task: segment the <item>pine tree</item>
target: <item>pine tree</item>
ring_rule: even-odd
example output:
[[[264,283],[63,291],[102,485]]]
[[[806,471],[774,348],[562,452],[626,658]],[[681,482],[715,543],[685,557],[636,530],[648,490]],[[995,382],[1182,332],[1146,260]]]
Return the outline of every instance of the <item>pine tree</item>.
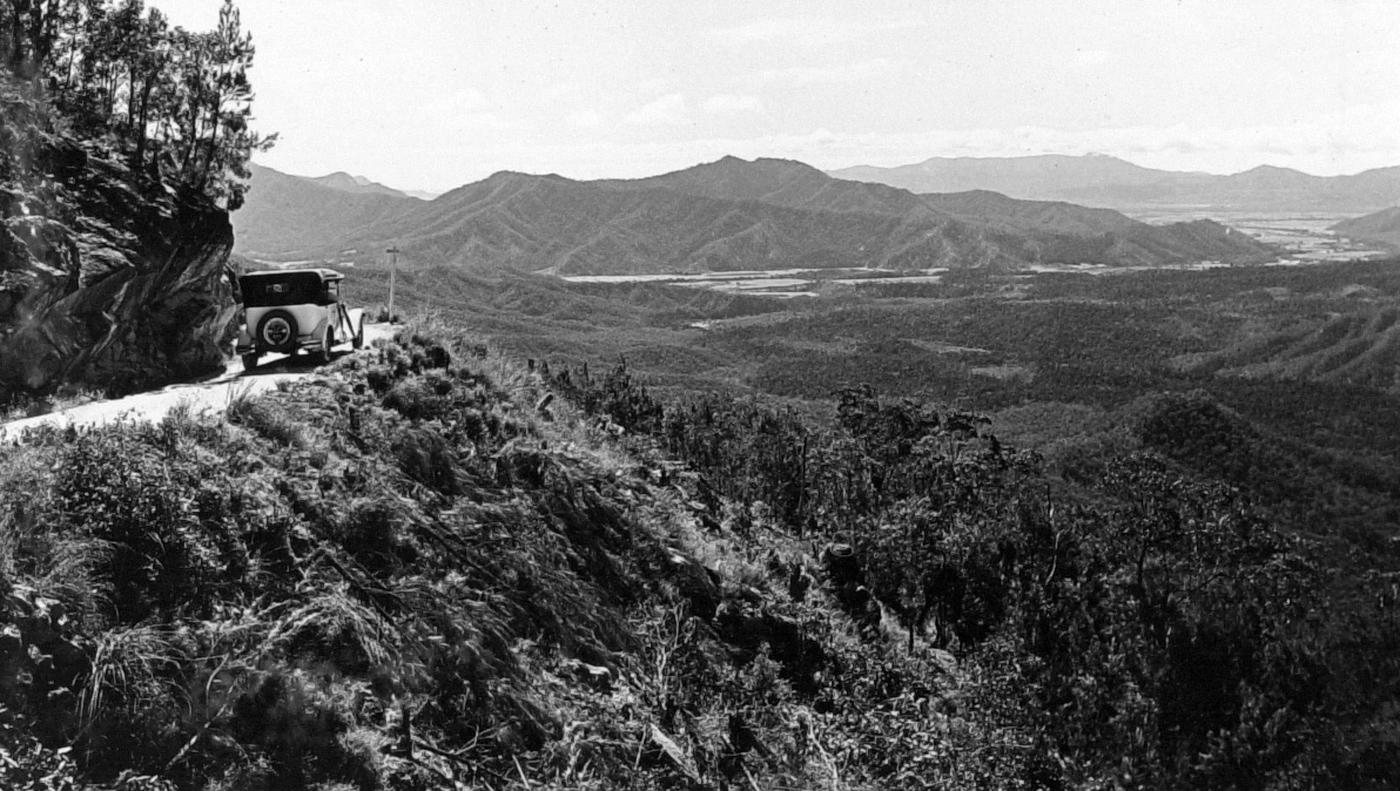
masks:
[[[255,52],[250,34],[242,29],[239,11],[231,0],[222,5],[216,29],[207,33],[171,28],[159,9],[147,9],[143,0],[19,0],[0,7],[0,57],[11,73],[41,82],[75,134],[90,140],[102,140],[110,149],[127,157],[135,169],[204,194],[232,210],[240,206],[248,177],[247,160],[253,151],[269,149],[276,136],[261,136],[249,128],[253,91],[247,75]]]

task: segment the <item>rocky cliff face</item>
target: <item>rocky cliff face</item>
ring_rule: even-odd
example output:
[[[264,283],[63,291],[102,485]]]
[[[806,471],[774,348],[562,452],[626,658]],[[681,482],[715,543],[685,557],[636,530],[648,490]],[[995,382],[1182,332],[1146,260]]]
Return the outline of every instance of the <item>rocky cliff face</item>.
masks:
[[[67,382],[121,392],[220,369],[236,309],[226,265],[234,240],[227,213],[201,196],[179,196],[107,157],[100,148],[44,133],[0,189],[0,400],[18,393],[43,393]]]

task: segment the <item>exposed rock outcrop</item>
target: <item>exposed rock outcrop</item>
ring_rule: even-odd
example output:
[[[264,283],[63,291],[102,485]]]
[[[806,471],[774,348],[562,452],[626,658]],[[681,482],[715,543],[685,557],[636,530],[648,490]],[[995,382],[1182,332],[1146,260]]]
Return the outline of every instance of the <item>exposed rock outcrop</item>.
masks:
[[[0,199],[0,400],[16,393],[43,393],[67,382],[122,392],[220,369],[236,308],[226,266],[234,239],[227,213],[202,196],[180,194],[131,171],[96,147],[46,135],[21,179],[8,183]]]

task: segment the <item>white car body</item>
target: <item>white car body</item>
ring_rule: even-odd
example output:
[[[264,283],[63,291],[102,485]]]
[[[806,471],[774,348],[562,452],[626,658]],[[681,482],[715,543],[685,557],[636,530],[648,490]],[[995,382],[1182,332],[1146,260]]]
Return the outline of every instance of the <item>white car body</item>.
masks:
[[[305,351],[318,355],[322,361],[329,361],[331,347],[349,340],[357,350],[364,344],[363,310],[346,308],[340,300],[339,285],[344,276],[330,269],[261,270],[244,275],[239,280],[243,303],[243,323],[235,349],[242,356],[245,370],[254,367],[263,353],[275,352],[289,354]]]

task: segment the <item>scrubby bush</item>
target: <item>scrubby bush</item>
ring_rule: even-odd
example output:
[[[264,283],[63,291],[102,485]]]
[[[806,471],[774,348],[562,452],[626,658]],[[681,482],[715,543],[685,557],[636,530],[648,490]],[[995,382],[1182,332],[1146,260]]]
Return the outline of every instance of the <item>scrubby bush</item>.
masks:
[[[263,437],[285,445],[301,447],[307,444],[299,426],[283,412],[261,399],[250,397],[245,394],[235,398],[229,404],[225,413],[230,423],[243,426]]]
[[[242,744],[259,751],[266,761],[267,771],[262,779],[267,789],[309,787],[313,785],[341,782],[361,791],[371,791],[381,786],[375,769],[375,757],[345,738],[352,729],[353,717],[326,698],[328,693],[301,673],[272,672],[261,676],[248,691],[233,701],[228,725],[230,734]]]
[[[18,465],[7,472],[40,490],[30,499],[0,497],[14,575],[38,581],[69,551],[81,556],[72,616],[1,613],[20,633],[13,656],[28,657],[27,645],[56,651],[50,670],[17,684],[29,660],[0,666],[0,703],[54,717],[37,733],[78,747],[74,772],[103,782],[188,787],[445,787],[451,778],[503,787],[518,779],[543,787],[561,779],[613,778],[615,787],[645,786],[644,778],[631,778],[639,736],[624,720],[661,702],[649,699],[599,708],[597,729],[616,735],[589,753],[608,767],[548,760],[566,734],[564,711],[591,710],[595,688],[538,685],[571,662],[586,662],[614,681],[627,671],[639,642],[623,614],[674,594],[652,575],[668,567],[660,539],[627,512],[638,496],[617,471],[553,446],[484,372],[452,363],[448,343],[412,342],[414,350],[387,344],[372,365],[337,364],[340,383],[309,382],[233,402],[226,424],[185,412],[157,426],[123,425],[71,439],[55,434],[23,453],[49,455],[44,466]],[[370,380],[378,375],[385,393],[416,394],[402,402],[377,396]],[[648,759],[644,776],[667,777],[675,769]],[[740,683],[717,707],[758,692]],[[61,688],[80,690],[64,708]],[[534,386],[522,375],[510,387]]]
[[[699,469],[712,489],[743,503],[766,503],[789,531],[848,543],[856,580],[833,592],[849,613],[873,635],[886,611],[897,615],[910,656],[941,644],[985,664],[970,697],[1036,736],[998,758],[1004,768],[966,773],[918,727],[902,735],[867,721],[886,734],[860,755],[884,767],[884,755],[900,755],[901,772],[876,776],[905,785],[938,776],[945,783],[1031,783],[1037,787],[1114,783],[1199,787],[1275,787],[1308,776],[1304,786],[1346,776],[1365,786],[1390,770],[1341,745],[1350,740],[1368,743],[1393,722],[1388,705],[1376,705],[1337,663],[1364,668],[1378,700],[1400,700],[1395,684],[1378,680],[1394,656],[1382,634],[1395,615],[1352,592],[1351,567],[1320,543],[1289,535],[1234,490],[1193,476],[1167,458],[1149,454],[1102,459],[1077,467],[1077,493],[1041,475],[1036,457],[1008,450],[973,416],[880,399],[867,387],[836,393],[834,413],[825,424],[760,404],[707,396],[665,406],[656,437]],[[595,382],[570,378],[560,389],[590,388],[577,402],[599,412],[643,398],[644,390],[612,395]],[[904,694],[895,687],[870,696],[888,701]],[[996,727],[981,736],[996,742]]]
[[[219,571],[215,565],[217,554],[203,533],[196,508],[199,477],[197,466],[159,455],[155,449],[130,437],[127,429],[102,430],[78,439],[65,450],[54,486],[55,506],[66,528],[75,534],[91,538],[109,547],[98,570],[104,588],[110,591],[111,616],[123,623],[135,623],[155,614],[186,607],[198,612],[206,605]]]
[[[157,426],[120,426],[0,455],[0,476],[37,490],[30,498],[0,488],[0,546],[11,593],[0,606],[0,720],[39,740],[10,739],[12,770],[105,783],[190,788],[414,788],[897,787],[1310,786],[1381,787],[1392,776],[1400,628],[1389,578],[1339,579],[1312,544],[1278,530],[1232,490],[1197,480],[1151,453],[1112,461],[1078,493],[1048,488],[1032,457],[1004,447],[971,416],[849,390],[825,419],[724,398],[664,406],[626,385],[592,405],[636,405],[632,429],[603,436],[593,415],[582,425],[541,424],[523,414],[544,382],[494,362],[488,378],[455,343],[441,342],[458,363],[414,369],[431,345],[404,339],[376,350],[372,366],[337,362],[332,377],[265,394],[227,420],[181,414]],[[245,422],[296,425],[298,443]],[[655,455],[654,441],[694,461],[691,470]],[[370,383],[382,375],[383,393],[417,393],[392,405]]]

